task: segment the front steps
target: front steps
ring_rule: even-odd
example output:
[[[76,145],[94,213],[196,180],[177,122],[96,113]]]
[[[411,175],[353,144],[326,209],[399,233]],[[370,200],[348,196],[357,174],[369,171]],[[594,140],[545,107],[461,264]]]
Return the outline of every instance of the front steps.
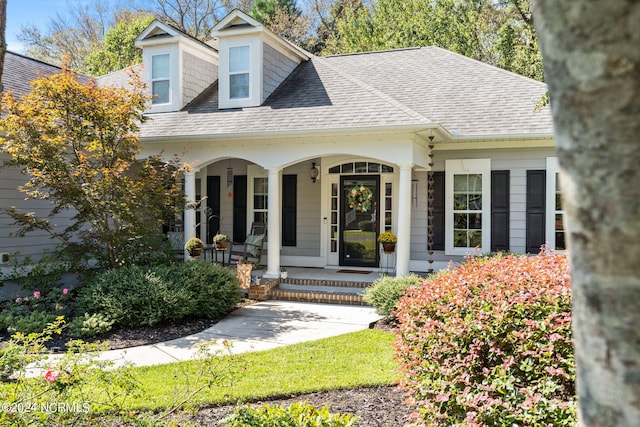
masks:
[[[291,278],[289,279],[275,279],[267,282],[264,278],[261,280],[259,285],[252,284],[249,290],[249,298],[260,300],[273,299],[291,301],[323,303],[357,305],[368,305],[363,299],[364,290],[372,283],[352,281],[347,282],[341,281],[322,280],[312,279],[299,279]]]

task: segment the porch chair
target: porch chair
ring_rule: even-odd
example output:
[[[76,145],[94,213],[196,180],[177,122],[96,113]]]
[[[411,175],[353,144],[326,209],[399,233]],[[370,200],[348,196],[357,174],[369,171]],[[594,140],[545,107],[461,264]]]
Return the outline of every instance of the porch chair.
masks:
[[[242,243],[238,242],[232,242],[231,247],[229,261],[230,263],[238,263],[242,261],[248,261],[260,264],[263,246],[266,239],[267,229],[266,224],[261,222],[253,222],[250,233]]]

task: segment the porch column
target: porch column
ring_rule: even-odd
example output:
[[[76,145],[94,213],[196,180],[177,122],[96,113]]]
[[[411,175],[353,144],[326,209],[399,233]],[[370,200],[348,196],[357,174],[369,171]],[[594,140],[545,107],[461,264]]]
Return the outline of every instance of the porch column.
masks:
[[[264,277],[271,278],[278,278],[280,274],[280,256],[281,234],[281,193],[280,189],[281,185],[281,168],[268,168],[268,227],[267,234],[268,238],[267,253],[267,270]]]
[[[196,237],[196,232],[195,228],[196,224],[196,212],[193,207],[196,197],[196,188],[195,171],[192,170],[185,173],[184,179],[185,181],[185,196],[187,205],[184,212],[184,245],[191,238]],[[184,252],[184,259],[188,261],[189,255],[186,250]]]
[[[396,264],[396,277],[403,277],[409,275],[410,261],[411,229],[411,190],[412,164],[400,164],[399,186],[398,193],[398,210],[397,231],[398,241],[396,249],[397,253]]]

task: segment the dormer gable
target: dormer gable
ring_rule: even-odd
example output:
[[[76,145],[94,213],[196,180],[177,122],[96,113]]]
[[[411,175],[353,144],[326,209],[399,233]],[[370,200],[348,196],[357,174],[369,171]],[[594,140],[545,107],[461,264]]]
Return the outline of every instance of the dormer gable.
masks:
[[[258,21],[236,8],[214,26],[212,35],[218,39],[219,59],[219,109],[253,107],[261,105],[268,97],[300,63],[311,58],[311,54],[287,41],[271,31]]]
[[[179,111],[218,78],[218,53],[216,49],[161,21],[155,20],[136,38],[135,45],[143,50],[143,79],[150,89],[152,96],[151,104],[148,113]]]

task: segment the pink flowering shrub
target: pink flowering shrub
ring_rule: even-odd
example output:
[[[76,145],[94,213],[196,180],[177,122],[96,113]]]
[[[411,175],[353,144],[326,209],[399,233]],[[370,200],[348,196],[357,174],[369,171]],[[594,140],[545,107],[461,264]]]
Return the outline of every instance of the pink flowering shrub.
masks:
[[[414,415],[419,425],[448,426],[456,425],[471,426],[567,426],[576,424],[575,373],[571,328],[569,272],[566,255],[544,252],[536,256],[506,256],[469,258],[461,267],[439,274],[415,288],[409,288],[407,294],[399,303],[396,315],[399,323],[395,354],[404,375],[400,385],[407,390],[408,402],[417,409]]]

